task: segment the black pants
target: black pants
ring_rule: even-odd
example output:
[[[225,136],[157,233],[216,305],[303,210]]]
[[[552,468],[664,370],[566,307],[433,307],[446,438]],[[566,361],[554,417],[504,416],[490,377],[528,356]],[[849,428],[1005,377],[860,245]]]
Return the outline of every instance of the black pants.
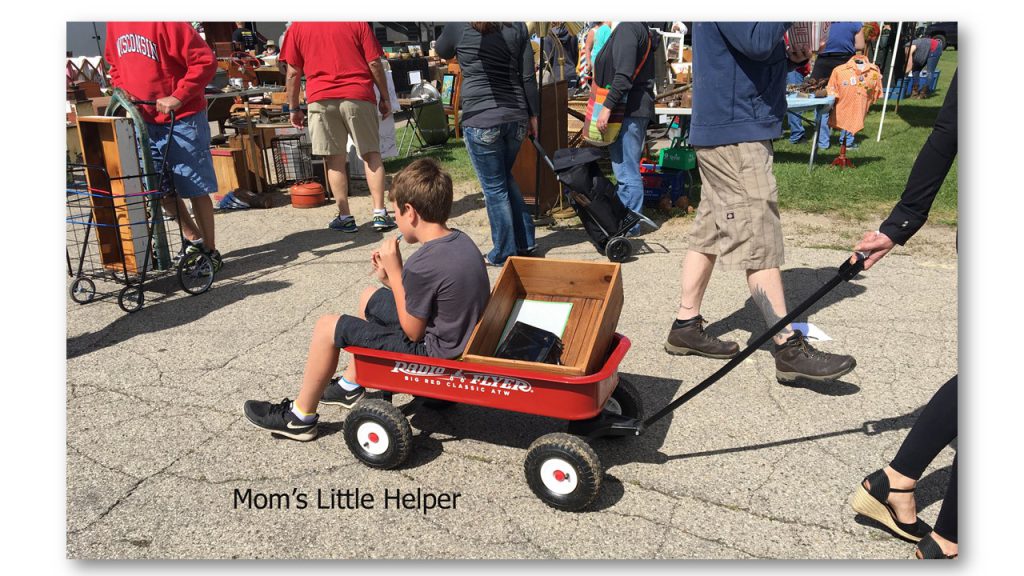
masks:
[[[366,320],[354,316],[342,315],[336,325],[334,340],[337,347],[343,349],[349,346],[356,346],[370,349],[396,352],[422,356],[428,355],[424,342],[414,342],[408,339],[401,326],[392,290],[380,287],[367,302],[365,312]]]
[[[834,69],[839,66],[849,61],[855,54],[827,53],[817,55],[810,75],[812,79],[829,79]]]
[[[954,376],[935,393],[908,434],[895,457],[890,464],[896,471],[915,480],[919,480],[928,466],[944,447],[957,438],[957,396],[958,376]],[[953,461],[950,478],[940,512],[934,527],[935,532],[953,542],[957,542],[957,455]]]

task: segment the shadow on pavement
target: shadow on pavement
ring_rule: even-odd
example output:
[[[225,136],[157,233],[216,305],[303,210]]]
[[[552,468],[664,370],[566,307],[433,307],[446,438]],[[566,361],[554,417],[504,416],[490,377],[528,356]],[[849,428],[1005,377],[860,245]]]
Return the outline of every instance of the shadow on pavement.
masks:
[[[142,309],[132,314],[125,314],[98,332],[89,332],[66,339],[68,360],[126,341],[140,334],[149,334],[189,324],[223,307],[248,297],[277,291],[290,286],[291,282],[275,281],[222,283],[218,278],[206,293],[190,297],[178,286],[176,276],[168,276],[145,286],[145,301]],[[171,295],[178,294],[182,297],[168,297],[152,300],[153,292]]]
[[[660,458],[654,461],[659,463],[674,460],[681,460],[768,449],[807,442],[812,442],[845,435],[860,434],[871,436],[886,432],[910,428],[916,420],[923,407],[909,413],[876,421],[866,421],[859,427],[776,441],[764,443],[675,455],[667,455],[657,454]]]
[[[838,261],[836,266],[818,269],[806,268],[784,269],[782,275],[788,310],[792,309],[809,297],[823,285],[834,277],[839,266]],[[763,315],[751,297],[747,297],[743,307],[730,315],[707,326],[706,331],[710,336],[718,338],[735,329],[740,329],[751,333],[745,344],[749,344],[767,329]],[[867,290],[864,286],[851,282],[843,282],[826,294],[803,315],[797,318],[796,322],[807,322],[807,315],[816,313],[840,301],[863,294]],[[770,341],[760,349],[772,351],[772,342]]]
[[[374,231],[368,218],[363,218],[359,225],[359,232],[352,234],[328,229],[325,221],[322,227],[290,234],[279,240],[231,251],[222,251],[225,263],[224,267],[218,275],[218,279],[242,276],[263,270],[273,271],[294,261],[302,254],[309,253],[315,258],[321,258],[339,251],[379,243],[383,237],[382,233]],[[366,268],[369,272],[369,260]]]

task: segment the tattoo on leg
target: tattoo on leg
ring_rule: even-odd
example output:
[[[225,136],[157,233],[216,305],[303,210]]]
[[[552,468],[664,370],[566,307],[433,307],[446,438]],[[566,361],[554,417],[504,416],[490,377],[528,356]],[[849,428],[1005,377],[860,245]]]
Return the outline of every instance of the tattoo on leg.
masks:
[[[754,287],[752,296],[756,304],[761,311],[766,322],[769,327],[774,326],[782,317],[776,314],[765,290],[759,285]],[[775,337],[788,338],[793,332],[786,325]]]

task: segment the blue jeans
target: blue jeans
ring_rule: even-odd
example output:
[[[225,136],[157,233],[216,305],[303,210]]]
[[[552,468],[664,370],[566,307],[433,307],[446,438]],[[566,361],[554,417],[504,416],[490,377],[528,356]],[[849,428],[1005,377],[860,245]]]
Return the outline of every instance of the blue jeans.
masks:
[[[818,136],[818,149],[826,149],[830,147],[831,128],[827,125],[830,115],[830,111],[826,111],[818,115],[821,123]],[[854,143],[854,135],[844,130],[840,130],[840,143],[844,142],[848,147]]]
[[[205,110],[175,121],[174,136],[168,151],[168,160],[172,165],[172,179],[178,196],[182,198],[192,198],[208,195],[218,190],[216,175],[210,150],[211,133]],[[150,139],[150,148],[154,171],[160,172],[162,168],[164,148],[170,135],[169,125],[145,123]]]
[[[788,112],[788,120],[790,131],[790,136],[789,141],[794,144],[804,137],[805,131],[801,115],[794,112]],[[788,71],[786,81],[787,85],[792,84],[801,84],[804,80],[805,76],[796,70]]]
[[[644,197],[643,188],[643,182],[639,165],[645,142],[646,128],[650,119],[646,117],[632,117],[626,116],[623,121],[619,137],[608,147],[613,170],[617,183],[617,195],[624,205],[635,212],[642,214],[643,201]],[[633,235],[639,232],[639,224],[628,232]]]
[[[927,77],[922,83],[919,76],[921,71],[914,71],[914,82],[913,86],[917,86],[923,89],[926,85],[930,89],[934,80],[934,76],[936,72],[937,65],[942,53],[944,47],[941,42],[935,50],[930,52],[924,69],[927,70]],[[924,86],[920,86],[923,82]]]
[[[530,214],[511,172],[513,164],[527,131],[527,121],[505,123],[489,128],[463,127],[464,139],[471,162],[482,186],[491,232],[493,247],[486,257],[493,264],[503,264],[508,257],[535,247],[535,228]]]

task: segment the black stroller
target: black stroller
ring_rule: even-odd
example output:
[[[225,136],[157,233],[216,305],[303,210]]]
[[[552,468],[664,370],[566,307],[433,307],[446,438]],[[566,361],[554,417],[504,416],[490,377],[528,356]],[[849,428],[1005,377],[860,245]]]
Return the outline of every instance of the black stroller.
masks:
[[[570,148],[556,150],[553,160],[549,158],[541,145],[531,136],[531,140],[541,156],[555,173],[556,177],[566,188],[566,196],[580,219],[591,241],[599,252],[607,256],[610,261],[623,262],[633,254],[632,244],[624,235],[638,223],[643,223],[656,230],[660,227],[648,218],[625,207],[617,196],[616,187],[600,170],[596,162],[605,156],[603,150],[598,148]]]

